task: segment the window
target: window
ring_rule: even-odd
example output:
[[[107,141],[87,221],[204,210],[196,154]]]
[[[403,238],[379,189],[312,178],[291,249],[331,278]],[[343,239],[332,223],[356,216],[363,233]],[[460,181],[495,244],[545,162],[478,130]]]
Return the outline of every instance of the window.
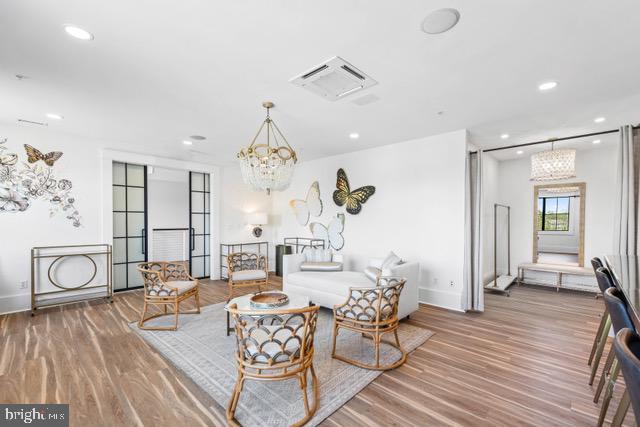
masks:
[[[569,223],[570,197],[538,197],[537,223],[536,226],[538,231],[569,231]]]

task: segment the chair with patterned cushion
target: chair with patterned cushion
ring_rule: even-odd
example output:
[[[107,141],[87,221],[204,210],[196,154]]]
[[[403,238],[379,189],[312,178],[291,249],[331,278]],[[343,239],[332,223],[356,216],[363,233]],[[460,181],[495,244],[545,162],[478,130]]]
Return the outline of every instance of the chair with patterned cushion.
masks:
[[[137,268],[142,275],[144,284],[144,305],[138,325],[140,329],[157,330],[176,330],[178,325],[178,317],[181,312],[179,308],[181,302],[191,297],[195,297],[196,309],[192,311],[182,312],[182,314],[195,314],[200,313],[199,292],[199,281],[189,275],[186,262],[149,262],[139,264]],[[150,320],[164,315],[175,315],[175,322],[173,326],[146,326],[145,323]],[[162,307],[161,312],[146,316],[149,304]],[[169,312],[166,308],[171,304],[174,308],[174,312]]]
[[[237,289],[242,289],[251,287],[253,288],[257,287],[259,293],[264,285],[265,289],[268,283],[268,264],[266,256],[254,253],[240,252],[232,253],[227,256],[228,278],[228,303],[235,295]],[[230,316],[227,311],[227,335],[234,330],[230,325]]]
[[[345,303],[334,306],[333,342],[332,351],[332,357],[362,368],[377,370],[387,370],[396,368],[405,362],[407,355],[400,343],[397,332],[399,326],[398,311],[398,304],[406,279],[394,277],[379,277],[376,287],[356,287],[350,288],[350,295]],[[360,333],[362,337],[371,337],[373,341],[375,354],[375,364],[368,364],[342,356],[336,353],[336,341],[341,328]],[[385,365],[380,365],[380,350],[382,342],[399,350],[400,356],[395,362]],[[383,334],[394,333],[395,343],[382,340]]]
[[[319,306],[312,306],[299,309],[277,310],[238,310],[237,305],[233,304],[227,308],[234,318],[237,348],[235,356],[237,364],[237,380],[226,413],[227,419],[231,425],[239,425],[235,420],[235,412],[246,380],[269,381],[279,381],[293,378],[297,380],[302,393],[305,416],[293,425],[298,426],[304,425],[315,413],[319,399],[318,380],[313,366],[314,348],[314,335],[318,318]],[[308,384],[311,388],[312,402],[309,403]]]

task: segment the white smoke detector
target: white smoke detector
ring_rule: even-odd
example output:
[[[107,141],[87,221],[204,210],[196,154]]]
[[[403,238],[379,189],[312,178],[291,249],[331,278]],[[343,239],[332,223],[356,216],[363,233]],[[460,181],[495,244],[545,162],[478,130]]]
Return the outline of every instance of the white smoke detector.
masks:
[[[314,67],[300,75],[290,79],[291,83],[304,88],[331,101],[335,101],[362,90],[377,84],[377,82],[365,73],[341,58],[336,56],[321,64]]]

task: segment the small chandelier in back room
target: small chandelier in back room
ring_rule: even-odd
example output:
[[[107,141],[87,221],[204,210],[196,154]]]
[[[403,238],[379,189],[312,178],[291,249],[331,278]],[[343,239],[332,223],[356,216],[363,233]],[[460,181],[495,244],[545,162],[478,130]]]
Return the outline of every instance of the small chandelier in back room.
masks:
[[[261,125],[256,135],[249,146],[241,149],[237,156],[240,162],[240,167],[244,182],[256,191],[266,191],[268,195],[272,191],[282,191],[289,187],[297,157],[295,152],[270,116],[269,110],[275,106],[272,102],[263,102],[263,107],[267,110],[265,119]],[[266,136],[266,141],[260,144],[258,140],[264,129]]]
[[[576,177],[575,168],[575,159],[576,149],[568,149],[554,150],[554,143],[551,141],[552,149],[531,155],[531,181],[545,181],[562,180]]]

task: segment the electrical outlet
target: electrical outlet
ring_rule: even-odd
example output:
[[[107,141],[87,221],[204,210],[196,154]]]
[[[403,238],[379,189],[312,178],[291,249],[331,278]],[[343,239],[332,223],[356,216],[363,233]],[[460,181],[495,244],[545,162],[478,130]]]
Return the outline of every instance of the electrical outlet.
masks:
[[[20,289],[27,289],[28,287],[28,281],[24,280],[26,281],[21,281],[20,284]]]
[[[454,282],[452,281],[450,281],[450,286],[453,287],[454,286]]]

